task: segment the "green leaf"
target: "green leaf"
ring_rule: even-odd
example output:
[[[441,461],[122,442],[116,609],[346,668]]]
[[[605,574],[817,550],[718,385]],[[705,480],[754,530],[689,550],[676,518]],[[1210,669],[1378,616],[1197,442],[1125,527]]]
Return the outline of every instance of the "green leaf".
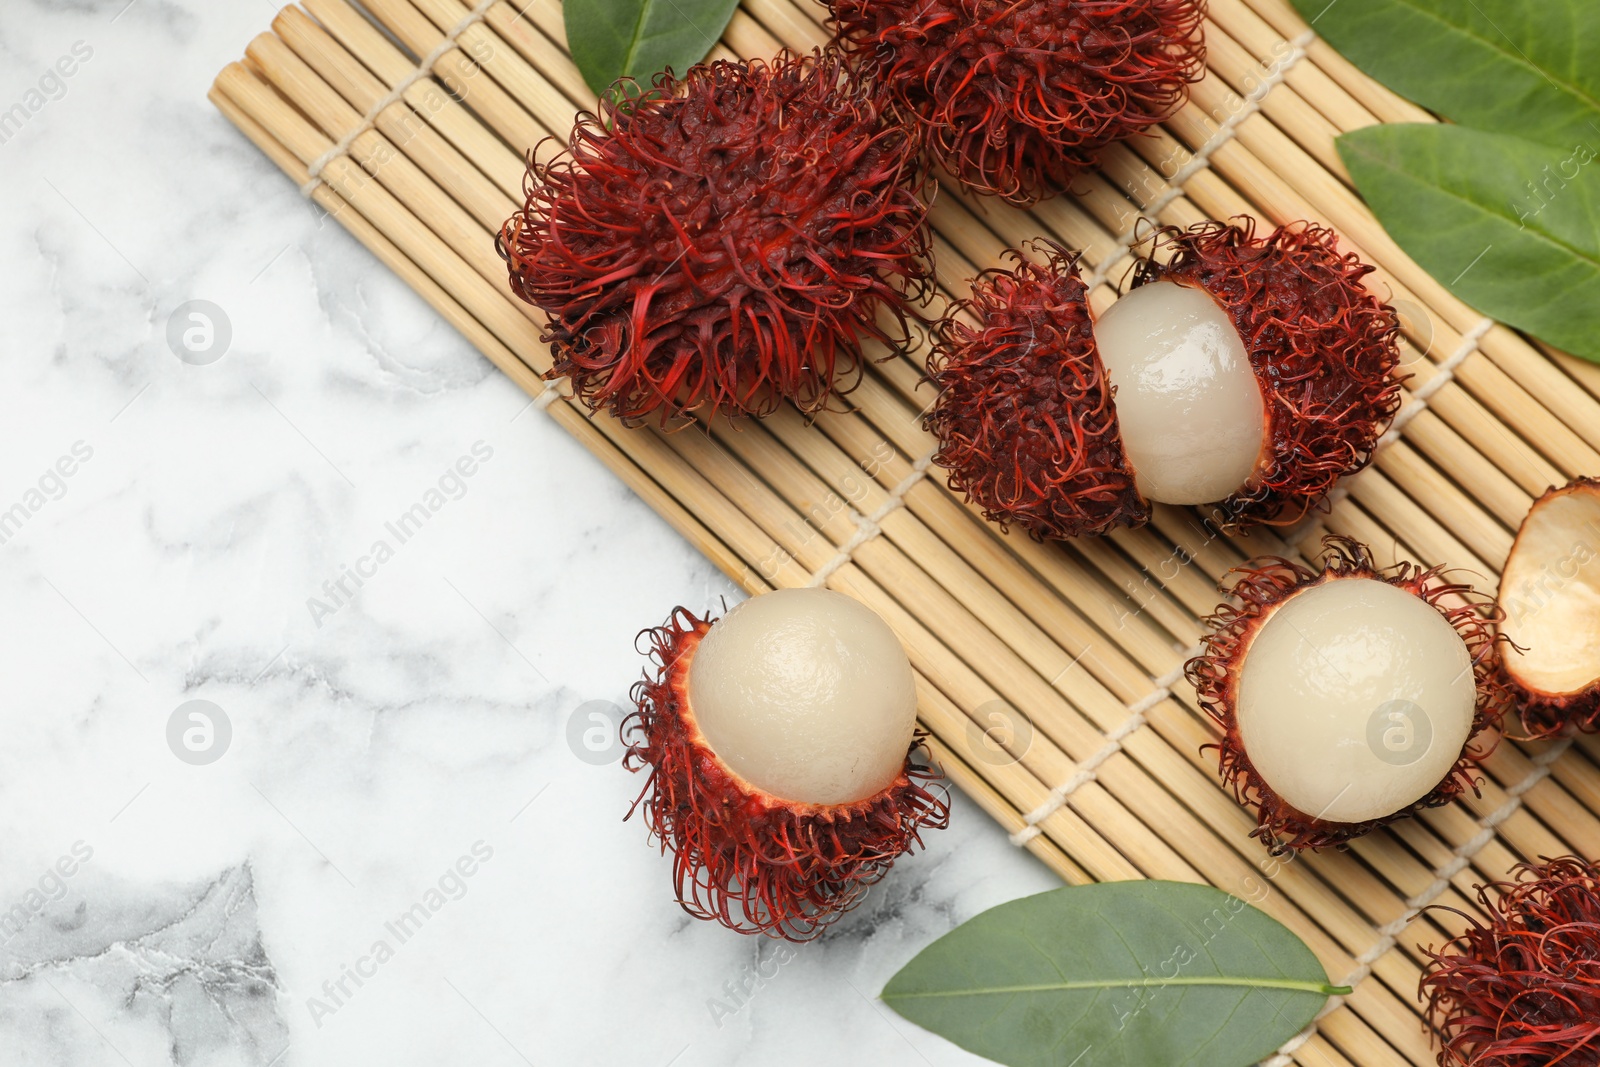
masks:
[[[1463,125],[1515,135],[1570,150],[1577,142],[1600,144],[1600,5],[1593,0],[1293,0],[1294,5],[1324,38],[1360,68],[1404,96]]]
[[[1405,124],[1367,127],[1342,136],[1337,142],[1340,154],[1372,210],[1396,242],[1425,269],[1471,306],[1577,355],[1600,361],[1600,170],[1594,149],[1552,148],[1517,138],[1454,126]]]
[[[1246,1067],[1261,1060],[1306,1026],[1331,996],[1350,992],[1330,986],[1324,969],[1306,945],[1281,924],[1236,898],[1208,886],[1145,880],[1065,888],[1014,901],[983,912],[928,946],[889,981],[881,998],[903,1016],[973,1052],[1013,1067]]]
[[[565,0],[564,19],[570,53],[589,87],[598,94],[608,90],[617,79],[625,76],[646,83],[658,73],[669,69],[680,75],[710,52],[737,7],[738,0]]]
[[[1600,4],[1592,0],[1292,0],[1319,33],[1362,69],[1398,92],[1458,124],[1454,127],[1406,124],[1357,130],[1338,138],[1339,151],[1357,187],[1387,231],[1406,252],[1456,296],[1494,317],[1586,358],[1600,362],[1600,168],[1590,166],[1600,151]]]

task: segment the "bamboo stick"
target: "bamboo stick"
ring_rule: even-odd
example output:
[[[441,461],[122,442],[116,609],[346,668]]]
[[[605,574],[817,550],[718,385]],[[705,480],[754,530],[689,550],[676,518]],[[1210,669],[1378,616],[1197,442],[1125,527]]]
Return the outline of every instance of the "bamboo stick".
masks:
[[[376,115],[373,128],[413,159],[441,188],[456,198],[480,225],[496,229],[520,204],[520,199],[514,199],[449,142],[436,126],[426,121],[405,102],[395,102]],[[313,69],[357,113],[365,117],[393,88],[372,75],[329,34],[298,8],[286,7],[274,21],[274,32],[299,59]]]
[[[521,200],[521,163],[494,132],[457,101],[429,80],[419,81],[405,91],[406,102],[460,152],[476,160],[486,160],[502,154],[514,155],[510,166],[490,166],[485,174],[512,200]],[[304,0],[303,5],[324,33],[344,49],[347,57],[361,56],[359,62],[381,81],[385,91],[393,89],[412,74],[415,64],[344,0]],[[349,78],[360,79],[359,71],[349,71]],[[285,8],[283,16],[288,17],[296,8]]]
[[[1432,121],[1432,116],[1361,73],[1328,45],[1321,41],[1312,49],[1311,58],[1338,85],[1359,100],[1382,122],[1417,122]],[[1274,28],[1285,38],[1292,38],[1311,28],[1286,0],[1244,0],[1247,7]]]
[[[1237,814],[1237,809],[1230,808],[1230,811],[1234,811],[1235,814]],[[902,584],[902,582],[896,582],[896,585]],[[1010,639],[1013,640],[1013,644],[1016,639],[1014,637]],[[1411,974],[1411,976],[1414,980],[1414,974]]]
[[[1263,149],[1252,147],[1252,139],[1257,139],[1282,172],[1294,175],[1301,190],[1322,195],[1312,197],[1325,210],[1335,203],[1341,209],[1335,222],[1345,234],[1355,236],[1357,243],[1378,253],[1381,262],[1394,270],[1431,305],[1447,312],[1459,309],[1463,319],[1475,314],[1453,298],[1388,242],[1352,193],[1327,182],[1327,175],[1310,160],[1297,157],[1301,149],[1268,123],[1247,123],[1251,130],[1240,129],[1240,141],[1260,155]],[[1600,439],[1593,427],[1600,406],[1565,387],[1559,370],[1524,342],[1507,332],[1486,343],[1485,350],[1505,372],[1512,373],[1547,409],[1556,410],[1566,425],[1578,434],[1590,433],[1586,440],[1591,447]],[[1196,101],[1216,99],[1204,81],[1196,87]],[[1230,78],[1239,76],[1224,63],[1212,68]]]
[[[537,399],[550,387],[427,273],[419,268],[362,215],[341,210],[342,204],[329,186],[318,188],[313,197],[388,267],[401,277],[517,385]],[[568,405],[552,404],[549,410],[554,417],[672,525],[687,540],[725,571],[735,568],[734,558],[724,544],[631,460],[596,431],[591,422]],[[303,182],[307,176],[296,160],[223,89],[220,82],[208,95],[212,101],[237,127],[294,179]]]
[[[1479,550],[1494,554],[1499,550],[1499,544],[1503,539],[1495,534],[1485,522],[1483,518],[1473,516],[1469,513],[1463,524],[1472,532],[1472,540],[1479,546]],[[1413,465],[1410,469],[1415,476],[1422,473]],[[1434,484],[1442,484],[1439,479],[1435,478]],[[981,258],[982,253],[978,253],[974,258]]]
[[[454,14],[458,14],[458,11],[443,10],[443,6],[435,2],[435,21],[439,24],[445,24]],[[427,42],[418,42],[419,46]],[[493,46],[489,49],[493,52]],[[991,255],[993,250],[989,250]]]

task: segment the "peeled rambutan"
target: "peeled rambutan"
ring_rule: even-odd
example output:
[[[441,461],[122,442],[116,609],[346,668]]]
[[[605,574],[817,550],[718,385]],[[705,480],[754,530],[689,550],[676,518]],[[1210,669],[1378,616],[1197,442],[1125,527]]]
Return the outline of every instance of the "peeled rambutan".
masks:
[[[1534,503],[1524,519],[1503,568],[1498,599],[1504,618],[1500,628],[1515,648],[1505,656],[1505,669],[1521,712],[1524,729],[1534,737],[1547,738],[1569,731],[1600,732],[1600,607],[1600,479],[1578,478],[1562,488],[1551,488]]]
[[[836,41],[918,122],[929,151],[964,187],[1027,206],[1065,187],[1077,173],[1094,167],[1101,149],[1169,118],[1187,99],[1187,88],[1204,73],[1203,0],[829,0]]]
[[[1203,653],[1185,665],[1201,706],[1222,729],[1218,750],[1221,775],[1241,803],[1257,811],[1257,835],[1275,852],[1338,845],[1423,809],[1444,804],[1476,786],[1474,767],[1493,747],[1474,745],[1480,734],[1497,726],[1509,702],[1501,680],[1493,609],[1467,585],[1449,581],[1439,567],[1425,570],[1405,562],[1380,571],[1367,548],[1347,538],[1328,537],[1320,570],[1269,556],[1232,571],[1229,600],[1208,618]]]
[[[1151,253],[1168,252],[1165,262],[1147,258],[1135,273],[1135,287],[1095,322],[1073,257],[1054,247],[1038,265],[1013,252],[1014,269],[987,271],[974,280],[971,298],[955,303],[937,325],[928,376],[940,391],[924,423],[940,439],[936,462],[949,471],[950,483],[1002,525],[1018,524],[1038,538],[1063,538],[1145,523],[1152,502],[1216,505],[1212,517],[1221,528],[1294,523],[1320,502],[1339,478],[1363,469],[1399,403],[1397,317],[1359,281],[1373,269],[1339,250],[1332,230],[1302,222],[1257,239],[1248,219],[1241,226],[1214,222],[1156,232]]]
[[[875,339],[897,349],[907,344],[907,326],[931,287],[930,232],[922,196],[927,178],[913,133],[898,122],[839,55],[830,52],[735,63],[723,61],[693,67],[680,79],[664,73],[642,95],[615,90],[602,98],[598,114],[580,113],[565,152],[542,164],[530,160],[525,207],[504,225],[499,241],[514,292],[548,314],[544,337],[556,359],[550,377],[567,376],[583,402],[633,424],[654,417],[667,426],[689,411],[761,416],[787,398],[809,414],[860,378],[863,340]]]
[[[1600,865],[1570,856],[1517,865],[1508,881],[1477,887],[1483,916],[1465,915],[1470,927],[1436,951],[1430,949],[1420,988],[1442,1047],[1437,1060],[1441,1067],[1597,1067],[1600,1063]]]
[[[926,787],[939,773],[916,764],[915,687],[909,663],[898,639],[878,615],[851,598],[823,589],[788,589],[765,594],[740,604],[714,623],[678,608],[662,627],[648,632],[654,666],[632,692],[638,708],[621,727],[630,771],[650,767],[649,779],[630,813],[642,806],[651,833],[673,854],[678,899],[688,913],[744,933],[761,932],[797,941],[812,938],[860,901],[867,888],[884,876],[895,858],[920,843],[920,830],[946,826],[948,805]]]

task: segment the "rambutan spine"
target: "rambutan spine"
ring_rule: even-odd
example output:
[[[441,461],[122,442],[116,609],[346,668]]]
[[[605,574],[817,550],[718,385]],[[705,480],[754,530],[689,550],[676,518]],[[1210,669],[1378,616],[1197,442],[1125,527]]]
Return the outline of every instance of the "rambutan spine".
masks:
[[[983,507],[985,517],[1005,528],[1014,522],[1038,540],[1105,533],[1118,526],[1140,526],[1149,516],[1149,505],[1138,494],[1122,448],[1111,392],[1095,350],[1091,319],[1076,254],[1047,241],[1031,245],[1044,262],[1032,262],[1017,250],[1007,250],[1013,269],[990,268],[974,280],[970,297],[953,304],[937,325],[927,378],[940,391],[923,424],[940,442],[933,461],[948,471],[950,488]]]

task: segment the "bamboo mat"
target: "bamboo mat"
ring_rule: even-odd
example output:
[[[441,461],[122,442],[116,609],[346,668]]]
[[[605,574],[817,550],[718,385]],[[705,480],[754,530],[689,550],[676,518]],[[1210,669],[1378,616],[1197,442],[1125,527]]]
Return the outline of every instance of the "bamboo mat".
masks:
[[[1268,1063],[1373,1067],[1434,1062],[1417,997],[1422,945],[1444,940],[1459,920],[1416,910],[1430,903],[1469,908],[1470,888],[1538,855],[1600,853],[1600,743],[1503,744],[1487,765],[1483,793],[1357,842],[1351,850],[1275,861],[1247,834],[1254,822],[1219,785],[1214,758],[1199,751],[1214,735],[1181,674],[1226,569],[1260,552],[1313,555],[1324,532],[1354,535],[1385,557],[1473,569],[1491,587],[1524,511],[1545,486],[1600,471],[1600,369],[1539,348],[1453,299],[1388,240],[1352,190],[1332,144],[1337,133],[1377,122],[1433,120],[1363,76],[1314,35],[1284,0],[1210,0],[1208,73],[1185,108],[1152,136],[1110,150],[1100,171],[1028,213],[942,187],[932,214],[942,296],[954,297],[1006,247],[1043,234],[1084,252],[1096,308],[1103,310],[1127,272],[1136,226],[1252,214],[1267,222],[1324,220],[1379,271],[1405,318],[1408,400],[1372,468],[1340,487],[1330,513],[1296,528],[1235,539],[1215,535],[1194,511],[1160,507],[1149,528],[1060,546],[1003,535],[945,489],[918,418],[933,394],[919,385],[922,351],[874,366],[845,412],[806,423],[794,410],[735,428],[723,422],[666,436],[590,417],[538,377],[550,364],[536,311],[512,297],[492,237],[520,202],[524,152],[551,133],[564,142],[576,110],[594,102],[565,50],[560,0],[365,0],[366,13],[341,0],[308,0],[286,10],[217,79],[210,98],[276,164],[681,532],[747,590],[822,583],[873,605],[903,637],[917,673],[921,719],[949,776],[1067,882],[1151,877],[1207,882],[1254,901],[1309,941],[1334,979],[1356,988]],[[783,46],[808,50],[827,39],[816,0],[745,0],[712,56],[770,57]]]

